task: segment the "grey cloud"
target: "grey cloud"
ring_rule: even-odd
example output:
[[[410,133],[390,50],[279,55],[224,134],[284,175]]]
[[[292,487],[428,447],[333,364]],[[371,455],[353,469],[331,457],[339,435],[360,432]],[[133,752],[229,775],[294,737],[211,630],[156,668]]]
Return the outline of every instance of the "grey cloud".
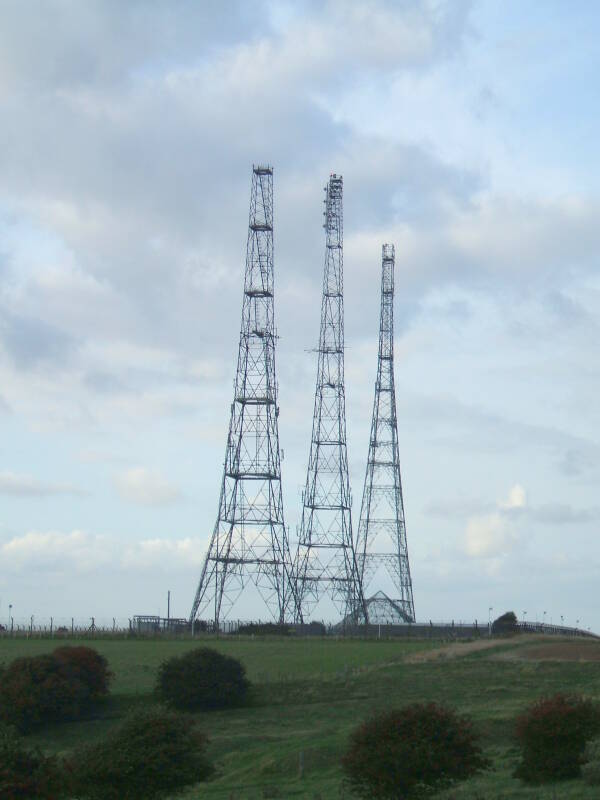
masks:
[[[86,387],[94,391],[102,394],[106,393],[110,394],[120,392],[127,389],[124,383],[116,376],[107,372],[99,371],[89,372],[84,376],[83,382]]]
[[[577,509],[568,504],[556,503],[538,506],[527,510],[527,516],[542,524],[557,525],[566,525],[591,523],[600,521],[600,507]]]
[[[8,0],[3,5],[3,24],[0,30],[0,47],[3,53],[3,71],[0,75],[0,93],[4,84],[16,85],[24,90],[46,87],[61,88],[84,84],[106,84],[134,76],[140,70],[173,59],[199,59],[215,49],[257,32],[267,24],[266,5],[258,0],[250,4],[237,0],[224,4],[215,0],[205,0],[201,3],[182,0],[177,5],[161,0],[150,5],[142,0],[131,0],[125,4],[115,0],[92,0],[83,4],[73,0],[52,0],[25,5],[17,0]]]
[[[56,35],[66,37],[63,66],[79,76],[76,81],[48,72],[48,84],[37,84],[24,96],[7,77],[9,97],[4,118],[11,147],[1,156],[6,200],[34,223],[59,235],[93,286],[30,287],[29,304],[49,326],[44,357],[67,356],[69,340],[59,336],[59,326],[68,321],[71,337],[109,341],[122,337],[198,357],[233,352],[239,321],[239,286],[243,269],[250,163],[269,159],[276,167],[276,235],[279,307],[285,314],[287,340],[307,340],[304,304],[298,302],[298,290],[317,298],[322,266],[321,187],[331,169],[347,171],[347,224],[358,231],[377,222],[440,213],[446,196],[462,208],[478,184],[477,176],[444,165],[422,148],[357,137],[314,98],[312,87],[322,82],[323,73],[311,71],[312,52],[302,40],[302,13],[276,33],[263,25],[260,43],[245,31],[241,45],[235,32],[214,40],[210,56],[199,58],[183,46],[175,63],[169,61],[170,42],[178,43],[188,11],[192,31],[201,15],[185,4],[166,43],[159,34],[150,48],[145,37],[154,14],[157,30],[169,31],[170,7],[133,4],[126,14],[111,3],[72,8],[73,19]],[[423,63],[434,61],[461,46],[469,4],[447,4],[434,13],[416,2],[400,6],[383,3],[381,12],[408,37],[414,29],[422,38]],[[344,18],[343,31],[327,44],[341,56],[383,71],[416,64],[421,58],[410,43],[385,56],[359,44],[354,30],[363,26],[367,9],[379,25],[376,7],[357,4],[352,15],[333,2],[310,22],[311,33],[320,37]],[[141,384],[101,363],[84,371],[84,386],[107,392]],[[94,63],[87,69],[69,43],[72,30],[79,31]],[[18,338],[10,343],[22,362],[37,350]],[[212,25],[222,26],[227,15],[204,5],[204,14],[221,19],[207,23],[208,39]],[[24,19],[16,9],[15,38],[27,36]],[[354,287],[358,295],[371,277],[368,269]],[[99,54],[104,38],[117,56]],[[324,72],[338,68],[336,59],[323,65]],[[244,12],[236,16],[238,33],[242,33]],[[116,66],[110,75],[104,70],[111,58]],[[145,17],[141,27],[135,27],[136,14]],[[407,301],[405,320],[414,312]],[[136,80],[125,79],[133,69]],[[406,203],[407,190],[415,202]],[[122,53],[122,38],[129,44]]]
[[[557,290],[547,293],[544,299],[544,304],[555,317],[559,320],[561,324],[574,325],[580,322],[589,320],[589,315],[584,306],[579,302],[569,297],[564,291]]]
[[[58,328],[35,318],[30,318],[4,311],[0,320],[0,339],[8,355],[17,367],[25,369],[33,368],[43,363],[63,364],[76,349],[76,344],[73,339]]]
[[[568,477],[578,477],[586,473],[597,464],[599,456],[596,454],[595,449],[591,448],[588,443],[577,443],[577,444],[566,447],[559,460],[559,467],[561,472]]]
[[[473,515],[485,514],[495,509],[495,505],[479,500],[472,498],[463,498],[444,499],[436,500],[429,502],[424,509],[425,514],[435,517],[444,519],[453,518],[461,520]]]
[[[558,470],[565,472],[565,460],[571,470],[570,475],[576,476],[595,472],[600,466],[600,444],[560,429],[506,418],[499,414],[491,413],[480,407],[466,405],[450,395],[426,396],[403,389],[397,396],[399,418],[408,426],[424,430],[428,442],[474,452],[501,453],[514,453],[517,458],[527,446],[546,451],[550,463],[554,464]]]

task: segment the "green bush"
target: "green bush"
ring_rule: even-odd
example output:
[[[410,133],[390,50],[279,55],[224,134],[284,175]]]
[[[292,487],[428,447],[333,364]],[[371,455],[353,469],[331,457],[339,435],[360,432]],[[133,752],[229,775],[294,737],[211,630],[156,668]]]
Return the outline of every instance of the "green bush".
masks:
[[[536,784],[578,777],[583,763],[586,743],[600,733],[600,706],[588,699],[578,696],[556,695],[539,700],[518,717],[516,725],[516,735],[521,747],[521,762],[517,768],[515,775],[528,783]]]
[[[159,697],[170,706],[177,709],[191,711],[217,709],[240,705],[244,702],[250,684],[246,678],[244,666],[238,661],[209,648],[198,648],[179,657],[175,657],[163,662],[158,671],[156,690]]]
[[[72,676],[86,685],[92,699],[99,700],[108,694],[109,684],[113,677],[113,673],[109,670],[106,658],[90,647],[82,646],[65,646],[54,649],[53,656],[63,663],[68,671]]]
[[[4,669],[0,678],[0,719],[15,726],[22,732],[30,731],[47,722],[78,718],[89,704],[89,690],[83,682],[69,673],[64,664],[52,655],[40,655],[40,656],[16,659]]]
[[[360,797],[372,800],[393,800],[422,797],[457,781],[465,779],[490,765],[483,755],[469,720],[438,704],[430,703],[412,705],[377,716],[363,723],[352,733],[349,747],[342,759],[342,765],[349,787]]]
[[[172,795],[184,787],[207,779],[213,770],[205,755],[205,736],[194,730],[192,718],[183,715],[158,708],[132,714],[105,741],[77,749],[68,762],[76,795],[81,800],[154,800]]]
[[[46,723],[80,718],[108,693],[108,685],[112,676],[105,659],[89,647],[60,647],[54,653],[17,659],[0,671],[0,719],[16,727],[22,732],[30,731]]]
[[[240,625],[237,631],[238,634],[243,635],[258,635],[262,636],[267,635],[286,636],[290,636],[290,626],[286,624],[282,624],[269,622],[267,623],[248,623]]]
[[[596,739],[588,743],[585,748],[584,755],[584,763],[581,767],[581,775],[585,783],[596,786],[600,785],[600,740]]]
[[[497,634],[510,634],[518,632],[518,621],[516,615],[513,611],[509,611],[494,620],[491,627],[492,633]]]
[[[15,729],[0,723],[0,799],[5,800],[24,800],[28,798],[35,800],[55,800],[63,796],[64,785],[60,769],[55,759],[45,757],[39,751],[26,748]]]

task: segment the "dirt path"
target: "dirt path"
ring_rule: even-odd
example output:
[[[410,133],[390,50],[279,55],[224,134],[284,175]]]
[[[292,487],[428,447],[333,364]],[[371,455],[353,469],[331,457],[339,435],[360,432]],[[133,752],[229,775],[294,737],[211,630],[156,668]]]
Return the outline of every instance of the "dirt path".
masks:
[[[468,655],[474,652],[505,646],[517,648],[525,643],[534,641],[539,642],[539,636],[534,635],[526,636],[518,636],[518,639],[505,639],[489,638],[466,642],[457,641],[439,648],[414,653],[406,657],[405,661],[409,663],[419,663],[436,660],[442,658],[452,659]]]
[[[515,659],[537,661],[581,661],[600,662],[600,643],[595,641],[577,640],[548,641],[532,644],[516,651],[510,651],[499,654],[498,658],[511,660]]]

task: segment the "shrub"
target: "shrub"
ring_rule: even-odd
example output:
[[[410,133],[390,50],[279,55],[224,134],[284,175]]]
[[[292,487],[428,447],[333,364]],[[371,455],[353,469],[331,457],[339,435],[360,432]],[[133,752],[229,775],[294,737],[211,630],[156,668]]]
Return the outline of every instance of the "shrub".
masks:
[[[600,785],[600,740],[596,739],[586,745],[584,753],[584,763],[581,767],[581,775],[585,783],[596,786]]]
[[[180,710],[210,710],[243,704],[249,685],[245,675],[245,668],[239,661],[208,648],[198,648],[178,657],[167,660],[159,667],[156,689],[158,696],[169,705]]]
[[[86,647],[59,647],[51,654],[16,659],[0,673],[0,719],[13,725],[23,732],[29,731],[45,723],[78,718],[90,710],[96,702],[107,694],[109,682],[112,676],[105,659],[95,651]]]
[[[34,729],[45,722],[77,718],[88,704],[89,690],[83,682],[71,675],[62,663],[52,655],[40,655],[40,656],[16,659],[3,670],[0,683],[0,719],[16,727],[23,732]]]
[[[352,733],[348,750],[342,759],[342,766],[351,789],[362,798],[389,800],[420,797],[459,780],[465,779],[488,766],[489,762],[483,755],[469,720],[440,705],[431,703],[410,705],[373,718],[363,723]]]
[[[507,634],[516,633],[518,630],[518,621],[516,615],[513,611],[510,611],[505,613],[492,622],[492,632],[495,634]]]
[[[18,735],[15,729],[0,723],[0,797],[4,800],[23,800],[28,797],[37,800],[54,800],[62,796],[63,782],[58,765],[55,759],[45,757],[39,751],[27,749]]]
[[[516,734],[521,747],[521,761],[514,775],[529,783],[540,783],[579,776],[586,743],[600,732],[600,707],[590,700],[579,696],[556,695],[539,700],[518,717],[516,725]]]
[[[107,660],[94,649],[84,646],[63,646],[54,650],[53,656],[63,663],[71,675],[86,685],[92,699],[97,700],[107,695],[109,684],[113,677],[113,673],[109,670]]]
[[[87,800],[154,800],[171,795],[184,787],[207,779],[213,770],[204,753],[206,738],[193,729],[193,720],[186,716],[158,708],[132,714],[104,742],[83,747],[75,751],[69,762],[77,797]]]
[[[237,632],[238,634],[247,635],[265,635],[290,636],[290,628],[288,625],[269,622],[267,623],[249,623],[240,625]]]

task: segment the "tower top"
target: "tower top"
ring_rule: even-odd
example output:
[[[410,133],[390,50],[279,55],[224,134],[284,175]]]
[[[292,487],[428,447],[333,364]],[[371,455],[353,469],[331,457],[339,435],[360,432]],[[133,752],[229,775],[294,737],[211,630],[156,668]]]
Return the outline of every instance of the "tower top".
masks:
[[[253,172],[258,175],[273,175],[273,167],[269,165],[253,165]]]
[[[382,244],[382,261],[393,261],[395,258],[395,248],[393,244]]]

